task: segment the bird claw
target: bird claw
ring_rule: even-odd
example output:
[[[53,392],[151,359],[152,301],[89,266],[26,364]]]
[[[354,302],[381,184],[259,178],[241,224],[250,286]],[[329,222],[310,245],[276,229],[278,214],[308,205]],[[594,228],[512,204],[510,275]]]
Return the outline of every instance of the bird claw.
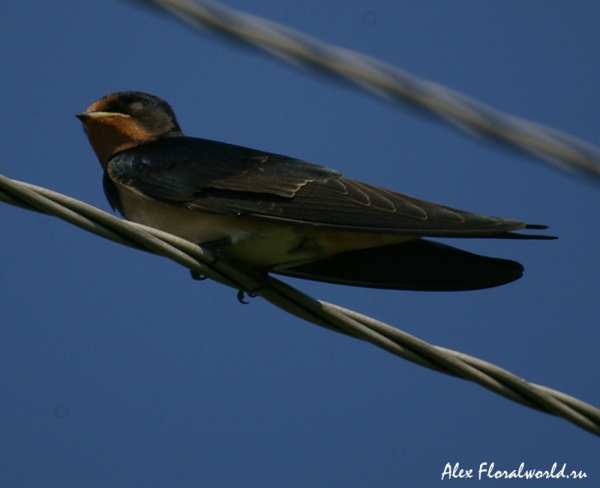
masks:
[[[245,305],[250,303],[244,299],[246,294],[249,298],[253,298],[257,296],[256,294],[242,290],[239,290],[237,294],[237,298],[240,303]]]
[[[253,298],[257,296],[257,294],[243,290],[238,290],[237,295],[237,300],[242,304],[246,305],[250,303],[249,301],[245,300],[245,297]],[[205,280],[209,277],[193,271],[189,271],[193,280],[201,281]]]
[[[190,270],[190,273],[193,280],[199,281],[203,281],[207,279],[209,277],[201,274]]]

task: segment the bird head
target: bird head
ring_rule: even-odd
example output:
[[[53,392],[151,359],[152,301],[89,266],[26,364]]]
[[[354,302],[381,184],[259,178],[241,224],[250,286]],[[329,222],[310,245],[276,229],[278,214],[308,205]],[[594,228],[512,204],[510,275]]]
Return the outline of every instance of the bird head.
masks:
[[[118,152],[163,138],[182,136],[181,130],[173,111],[167,102],[155,96],[140,92],[127,91],[108,95],[98,100],[88,107],[86,111],[75,116],[82,122],[90,143],[101,164],[104,168],[112,156]]]

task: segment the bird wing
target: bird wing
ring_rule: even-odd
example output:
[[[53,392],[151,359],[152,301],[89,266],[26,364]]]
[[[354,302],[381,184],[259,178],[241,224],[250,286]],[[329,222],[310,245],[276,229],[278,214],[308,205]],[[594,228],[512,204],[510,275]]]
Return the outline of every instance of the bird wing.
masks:
[[[242,216],[294,225],[359,232],[463,237],[516,236],[508,231],[527,228],[525,223],[517,220],[490,217],[454,209],[341,177],[339,172],[293,158],[213,141],[186,137],[173,137],[138,146],[115,155],[107,166],[107,178],[123,184],[148,197],[174,206],[223,215]],[[111,183],[105,178],[105,187]]]

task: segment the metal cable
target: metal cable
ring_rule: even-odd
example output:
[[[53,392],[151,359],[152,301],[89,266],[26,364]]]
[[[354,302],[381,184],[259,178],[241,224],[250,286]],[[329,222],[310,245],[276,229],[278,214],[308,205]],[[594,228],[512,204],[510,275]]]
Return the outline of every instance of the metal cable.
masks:
[[[382,322],[336,305],[314,299],[278,279],[220,259],[215,261],[212,255],[195,244],[159,230],[123,220],[78,200],[44,188],[10,179],[0,175],[0,200],[13,205],[55,216],[92,233],[118,243],[166,257],[191,270],[238,290],[244,290],[260,296],[282,309],[305,320],[338,332],[367,341],[393,354],[430,369],[472,381],[507,398],[532,408],[561,417],[596,435],[600,435],[600,410],[582,401],[560,392],[528,382],[503,369],[479,359],[451,350],[435,346]]]
[[[259,49],[287,63],[320,71],[335,76],[388,101],[403,102],[436,116],[472,136],[483,136],[513,146],[569,172],[574,172],[600,183],[600,148],[564,133],[527,120],[506,114],[444,86],[422,79],[378,60],[350,50],[333,46],[279,24],[251,15],[240,12],[208,0],[133,0],[144,5],[158,6],[198,29],[209,29],[219,34]]]

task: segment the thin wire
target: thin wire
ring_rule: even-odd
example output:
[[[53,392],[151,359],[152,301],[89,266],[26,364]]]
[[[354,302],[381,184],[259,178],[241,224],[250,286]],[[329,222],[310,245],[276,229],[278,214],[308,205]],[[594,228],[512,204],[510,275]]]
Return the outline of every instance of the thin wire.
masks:
[[[333,46],[279,24],[251,15],[240,12],[208,0],[134,0],[138,3],[160,7],[197,29],[207,29],[263,51],[287,63],[320,71],[351,83],[356,86],[388,101],[403,102],[436,116],[472,136],[483,136],[515,147],[571,173],[577,173],[600,184],[600,148],[562,132],[527,120],[506,114],[444,86],[422,79],[378,60],[353,51]]]
[[[159,230],[123,220],[78,200],[44,188],[10,179],[0,175],[0,200],[19,207],[55,216],[90,232],[123,245],[164,256],[191,270],[238,290],[244,290],[260,296],[282,309],[303,319],[337,332],[364,340],[402,358],[433,370],[472,381],[500,395],[529,407],[561,417],[590,432],[600,436],[600,409],[563,393],[530,383],[499,367],[476,358],[451,350],[435,346],[382,322],[336,305],[316,300],[276,278],[213,257],[197,245]]]

